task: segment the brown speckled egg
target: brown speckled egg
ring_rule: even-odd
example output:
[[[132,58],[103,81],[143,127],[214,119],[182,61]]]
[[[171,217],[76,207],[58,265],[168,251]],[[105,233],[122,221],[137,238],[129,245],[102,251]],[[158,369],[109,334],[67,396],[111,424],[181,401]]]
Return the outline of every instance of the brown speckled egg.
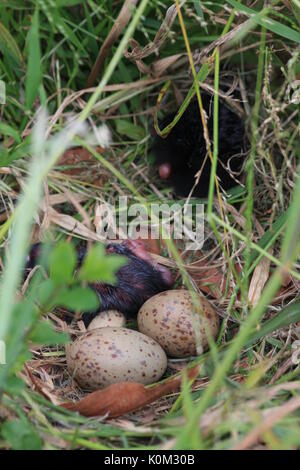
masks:
[[[90,331],[94,329],[105,327],[124,327],[126,323],[126,319],[124,315],[120,312],[116,310],[106,310],[108,311],[103,311],[98,314],[91,322],[86,330]]]
[[[165,352],[157,342],[141,333],[130,329],[105,327],[93,330],[85,334],[77,339],[66,348],[66,358],[69,371],[80,386],[85,389],[95,390],[122,381],[133,381],[148,384],[158,381],[165,371],[167,366],[167,360]]]
[[[219,330],[219,323],[218,316],[215,310],[208,301],[201,296],[196,294],[201,306],[200,312],[196,312],[190,293],[186,290],[170,290],[158,294],[146,301],[138,312],[138,327],[140,331],[158,342],[169,356],[180,358],[195,355],[197,355],[197,349],[196,344],[198,344],[198,354],[200,354],[208,348],[208,342],[204,322],[206,318],[212,336],[215,340]]]

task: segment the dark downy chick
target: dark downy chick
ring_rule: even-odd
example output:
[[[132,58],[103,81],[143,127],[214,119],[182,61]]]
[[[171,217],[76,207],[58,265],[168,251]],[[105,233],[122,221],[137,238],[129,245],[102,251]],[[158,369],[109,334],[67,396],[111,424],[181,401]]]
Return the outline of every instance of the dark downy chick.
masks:
[[[171,273],[165,266],[159,264],[155,265],[151,256],[146,250],[142,240],[126,240],[121,243],[110,243],[106,245],[106,250],[107,254],[118,254],[128,257],[128,263],[119,269],[116,275],[118,281],[116,285],[106,284],[102,282],[89,284],[94,289],[98,296],[100,301],[100,308],[95,312],[90,312],[84,313],[82,318],[86,326],[102,311],[107,310],[117,310],[128,316],[134,316],[146,300],[160,292],[170,289],[173,285],[173,281]],[[30,252],[27,264],[27,270],[36,265],[40,251],[40,244],[34,244]],[[86,248],[82,246],[78,247],[78,254],[79,264],[81,263],[86,253]]]
[[[166,138],[162,138],[156,135],[153,140],[152,150],[155,156],[160,177],[173,186],[177,195],[188,196],[195,182],[195,175],[200,170],[207,154],[207,159],[202,169],[200,180],[193,192],[193,196],[200,197],[207,197],[210,177],[211,163],[207,153],[198,101],[193,99],[177,123]],[[245,148],[245,129],[243,120],[220,99],[219,106],[219,146],[217,172],[221,186],[226,191],[237,184],[226,168],[229,167],[232,172],[238,174],[241,170],[243,162],[243,152]],[[201,92],[203,107],[207,116],[207,123],[210,140],[212,143],[213,133],[213,96]],[[161,129],[170,123],[174,119],[176,112],[164,118],[159,124]]]
[[[147,253],[142,240],[127,240],[121,244],[110,243],[106,247],[107,253],[122,255],[128,257],[128,264],[120,268],[117,273],[118,284],[114,286],[102,283],[91,284],[91,286],[98,294],[101,306],[99,311],[95,313],[84,313],[83,318],[86,326],[101,311],[113,309],[117,310],[130,317],[135,316],[138,312],[141,306],[150,298],[160,292],[170,289],[173,285],[173,280],[170,272],[165,266],[157,264],[155,267],[151,256]]]

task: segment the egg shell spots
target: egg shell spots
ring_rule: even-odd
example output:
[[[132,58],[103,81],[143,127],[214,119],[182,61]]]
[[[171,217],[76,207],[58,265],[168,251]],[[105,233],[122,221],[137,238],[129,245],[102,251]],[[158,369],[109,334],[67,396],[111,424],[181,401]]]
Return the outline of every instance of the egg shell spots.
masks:
[[[69,372],[80,386],[85,389],[94,390],[122,381],[133,381],[148,384],[158,381],[165,371],[167,366],[167,358],[165,353],[159,344],[152,339],[139,332],[124,328],[114,328],[106,327],[93,330],[80,337],[72,343],[66,349],[66,356]]]
[[[126,319],[124,315],[120,312],[116,310],[109,310],[101,312],[100,312],[91,322],[86,330],[90,331],[94,329],[105,327],[124,327],[126,323]]]
[[[201,296],[197,294],[201,307],[201,311],[197,313],[191,297],[187,290],[170,290],[158,294],[146,301],[139,311],[137,319],[139,331],[149,336],[159,343],[169,356],[180,358],[193,355],[197,355],[196,344],[196,336],[194,328],[197,328],[197,337],[204,352],[208,347],[208,342],[204,323],[206,318],[206,324],[210,329],[211,335],[215,339],[219,330],[219,321],[218,316],[215,310],[208,301]]]

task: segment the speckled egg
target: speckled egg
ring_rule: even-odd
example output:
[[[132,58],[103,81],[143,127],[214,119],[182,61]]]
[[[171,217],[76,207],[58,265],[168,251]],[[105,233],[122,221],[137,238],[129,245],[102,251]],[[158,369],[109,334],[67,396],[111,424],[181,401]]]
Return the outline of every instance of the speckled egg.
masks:
[[[130,329],[105,327],[93,330],[85,334],[77,339],[66,348],[66,358],[69,371],[80,386],[85,389],[95,390],[121,381],[133,381],[148,384],[158,381],[165,371],[167,366],[167,358],[165,353],[161,347],[157,342],[141,333]]]
[[[126,323],[126,319],[124,315],[120,312],[116,310],[109,310],[101,312],[100,312],[91,322],[86,330],[90,331],[94,329],[106,327],[124,327]]]
[[[205,321],[210,330],[212,336],[215,340],[219,330],[219,323],[218,316],[215,310],[208,301],[201,296],[196,294],[201,306],[200,311],[196,312],[190,293],[186,290],[170,290],[158,294],[146,301],[138,312],[138,327],[140,331],[158,342],[169,356],[180,358],[195,355],[200,354],[207,349],[208,345],[206,330],[204,324]]]

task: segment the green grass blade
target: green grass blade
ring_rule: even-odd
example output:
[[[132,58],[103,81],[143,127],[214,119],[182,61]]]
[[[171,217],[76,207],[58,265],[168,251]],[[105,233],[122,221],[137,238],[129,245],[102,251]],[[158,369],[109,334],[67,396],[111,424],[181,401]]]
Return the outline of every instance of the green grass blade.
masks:
[[[269,18],[257,18],[258,24],[262,26],[280,36],[284,38],[295,42],[300,44],[300,33],[293,29],[268,17]],[[261,12],[252,9],[234,0],[227,0],[227,2],[237,9],[236,10],[246,13],[249,17],[256,16]]]
[[[33,17],[33,22],[30,30],[28,36],[28,63],[26,77],[25,93],[26,99],[26,110],[30,110],[39,92],[39,88],[42,76],[41,63],[40,38],[39,40],[39,14],[37,8]]]
[[[20,67],[24,66],[23,65],[23,59],[22,54],[16,42],[13,37],[10,33],[0,21],[0,49],[2,52],[4,56],[8,56]]]

